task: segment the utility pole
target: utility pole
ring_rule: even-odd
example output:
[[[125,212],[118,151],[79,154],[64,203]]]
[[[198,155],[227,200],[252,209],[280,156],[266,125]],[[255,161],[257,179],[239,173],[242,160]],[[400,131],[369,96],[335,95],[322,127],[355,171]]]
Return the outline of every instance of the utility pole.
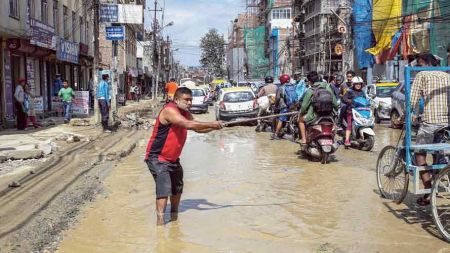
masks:
[[[115,119],[114,115],[116,114],[117,110],[117,92],[118,88],[117,79],[117,51],[118,41],[116,40],[112,40],[112,59],[111,80],[112,87],[111,102],[111,108],[109,118],[109,124],[114,123]],[[117,0],[114,0],[114,4],[117,4]],[[111,24],[113,26],[117,24]]]
[[[93,72],[94,86],[94,114],[95,124],[101,123],[100,122],[100,113],[96,93],[98,86],[98,81],[99,83],[98,77],[99,77],[98,73],[99,59],[99,0],[94,0],[93,3],[94,19],[93,21],[94,25],[93,29],[94,37],[94,64],[93,68],[94,74]]]
[[[351,20],[351,8],[348,4],[348,0],[341,0],[339,8],[339,17],[341,25],[345,26],[346,32],[342,34],[343,49],[342,62],[342,71],[344,74],[348,71],[353,69],[354,65],[354,58],[353,47],[352,36],[351,31],[352,33]]]
[[[163,11],[157,9],[158,1],[156,0],[154,2],[154,9],[149,11],[154,11],[154,17],[152,30],[153,40],[153,55],[152,64],[153,76],[152,81],[153,85],[152,100],[156,99],[157,98],[158,84],[157,76],[155,75],[159,75],[159,71],[157,74],[157,67],[159,60],[159,55],[157,51],[157,32],[158,28],[157,19],[157,12],[159,11]]]

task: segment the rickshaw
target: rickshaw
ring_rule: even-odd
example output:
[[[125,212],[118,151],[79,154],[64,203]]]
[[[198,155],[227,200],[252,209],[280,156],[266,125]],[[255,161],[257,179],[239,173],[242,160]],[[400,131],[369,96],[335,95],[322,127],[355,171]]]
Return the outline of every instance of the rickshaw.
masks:
[[[398,204],[402,203],[408,193],[408,187],[412,183],[411,193],[415,195],[430,194],[432,216],[435,224],[439,232],[446,241],[450,243],[450,165],[449,161],[450,153],[450,127],[444,127],[435,131],[435,140],[439,143],[429,144],[413,144],[412,139],[417,125],[413,125],[412,118],[411,93],[411,79],[412,74],[420,71],[442,71],[450,73],[450,67],[405,67],[405,105],[406,111],[405,124],[396,146],[387,146],[383,148],[378,157],[376,171],[378,187],[382,197],[389,199]],[[434,163],[428,166],[418,166],[414,165],[414,153],[419,150],[433,155]],[[421,183],[420,173],[423,171],[428,171],[432,173],[432,185],[431,189],[424,189]],[[447,99],[450,103],[450,92],[447,91]]]

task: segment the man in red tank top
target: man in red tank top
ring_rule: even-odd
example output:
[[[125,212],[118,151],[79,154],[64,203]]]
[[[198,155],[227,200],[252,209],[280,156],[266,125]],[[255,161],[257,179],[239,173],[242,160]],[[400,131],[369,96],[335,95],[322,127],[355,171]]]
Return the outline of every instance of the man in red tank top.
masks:
[[[174,101],[169,103],[160,111],[147,146],[145,160],[151,173],[154,177],[156,188],[156,199],[157,225],[164,225],[164,213],[170,195],[172,220],[176,219],[179,205],[183,188],[183,169],[180,163],[179,158],[186,140],[187,134],[187,130],[192,130],[200,133],[204,133],[223,128],[223,123],[219,121],[209,122],[201,122],[194,120],[189,111],[192,104],[192,93],[190,89],[185,87],[181,87],[175,92]]]

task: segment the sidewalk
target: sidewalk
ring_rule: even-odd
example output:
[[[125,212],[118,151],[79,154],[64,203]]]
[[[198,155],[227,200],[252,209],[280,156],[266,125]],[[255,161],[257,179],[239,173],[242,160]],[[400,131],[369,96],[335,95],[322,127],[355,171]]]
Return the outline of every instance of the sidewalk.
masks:
[[[70,124],[63,124],[63,117],[57,117],[47,118],[46,121],[52,120],[56,125],[35,129],[29,128],[28,132],[11,129],[0,131],[0,164],[9,159],[14,160],[38,158],[51,154],[58,146],[68,142],[87,141],[94,139],[102,134],[101,125],[95,125],[94,115],[89,118],[73,118]],[[152,110],[150,117],[154,117],[156,113],[154,109],[158,109],[160,105],[159,100],[154,101],[150,100],[142,100],[138,103],[133,101],[127,101],[127,106],[119,107],[117,114],[119,118],[131,113],[143,113]],[[86,124],[76,124],[81,121]]]

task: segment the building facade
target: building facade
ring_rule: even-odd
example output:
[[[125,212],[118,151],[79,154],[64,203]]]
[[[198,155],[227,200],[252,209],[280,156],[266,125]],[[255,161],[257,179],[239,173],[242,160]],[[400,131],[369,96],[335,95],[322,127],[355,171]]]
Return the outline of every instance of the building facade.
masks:
[[[15,113],[13,93],[18,79],[25,78],[33,93],[39,99],[38,112],[48,112],[59,110],[52,101],[59,88],[59,84],[54,86],[57,75],[60,75],[62,80],[67,80],[75,90],[89,90],[89,81],[92,77],[93,50],[92,1],[84,0],[9,0],[0,2],[0,58],[2,59],[0,67],[0,100],[1,124],[5,126],[14,121]]]

